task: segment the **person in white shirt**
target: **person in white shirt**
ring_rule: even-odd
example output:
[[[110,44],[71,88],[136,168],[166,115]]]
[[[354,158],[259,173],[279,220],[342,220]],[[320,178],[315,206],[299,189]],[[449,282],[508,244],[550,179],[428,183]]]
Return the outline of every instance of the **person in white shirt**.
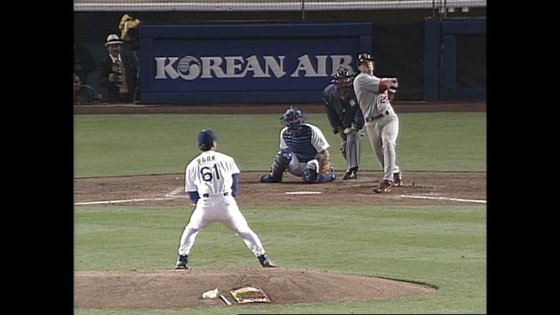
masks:
[[[263,268],[277,267],[274,262],[268,258],[259,237],[249,226],[239,209],[235,199],[238,189],[238,178],[240,171],[232,157],[216,151],[217,143],[217,136],[211,129],[204,129],[197,135],[198,149],[203,152],[188,163],[185,173],[185,189],[191,200],[196,206],[181,236],[178,251],[178,256],[175,269],[189,269],[188,256],[194,244],[198,232],[214,222],[219,222],[223,224],[242,238],[245,244],[257,258]]]

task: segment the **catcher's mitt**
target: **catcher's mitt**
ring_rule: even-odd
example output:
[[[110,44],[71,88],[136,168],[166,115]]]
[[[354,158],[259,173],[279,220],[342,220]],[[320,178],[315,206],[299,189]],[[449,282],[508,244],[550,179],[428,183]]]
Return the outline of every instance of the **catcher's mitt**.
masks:
[[[328,153],[326,150],[322,152],[317,154],[316,157],[319,163],[319,168],[318,173],[321,175],[326,173],[330,171],[331,167],[330,158]]]

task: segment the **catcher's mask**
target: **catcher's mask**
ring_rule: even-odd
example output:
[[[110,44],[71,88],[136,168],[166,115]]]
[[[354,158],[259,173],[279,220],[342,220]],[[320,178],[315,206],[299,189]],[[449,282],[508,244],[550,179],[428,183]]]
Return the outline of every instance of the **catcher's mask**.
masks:
[[[304,123],[304,120],[302,112],[298,109],[292,106],[290,108],[286,110],[286,111],[281,118],[281,122],[284,126],[288,127],[288,129],[294,132],[298,132],[301,128]]]

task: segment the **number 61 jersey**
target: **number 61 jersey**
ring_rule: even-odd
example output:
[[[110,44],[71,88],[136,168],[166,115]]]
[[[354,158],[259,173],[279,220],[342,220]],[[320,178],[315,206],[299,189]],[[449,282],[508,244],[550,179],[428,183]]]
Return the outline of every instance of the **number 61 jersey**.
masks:
[[[231,189],[233,182],[231,175],[241,173],[232,157],[216,151],[210,150],[202,153],[191,161],[186,167],[185,178],[185,191],[188,192],[198,191],[199,195],[208,194],[222,194],[227,193],[231,194]]]

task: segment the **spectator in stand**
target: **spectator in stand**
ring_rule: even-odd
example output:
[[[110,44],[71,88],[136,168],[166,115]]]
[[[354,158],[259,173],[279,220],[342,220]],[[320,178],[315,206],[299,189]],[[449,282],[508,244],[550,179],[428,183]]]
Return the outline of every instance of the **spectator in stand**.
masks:
[[[74,73],[78,76],[80,84],[88,84],[88,75],[96,70],[96,64],[94,59],[88,49],[84,47],[74,43]]]
[[[105,43],[108,53],[107,57],[99,64],[99,76],[98,80],[102,90],[102,98],[104,102],[111,103],[132,103],[136,86],[137,66],[130,56],[121,52],[121,46],[123,42],[116,34],[109,34]]]

